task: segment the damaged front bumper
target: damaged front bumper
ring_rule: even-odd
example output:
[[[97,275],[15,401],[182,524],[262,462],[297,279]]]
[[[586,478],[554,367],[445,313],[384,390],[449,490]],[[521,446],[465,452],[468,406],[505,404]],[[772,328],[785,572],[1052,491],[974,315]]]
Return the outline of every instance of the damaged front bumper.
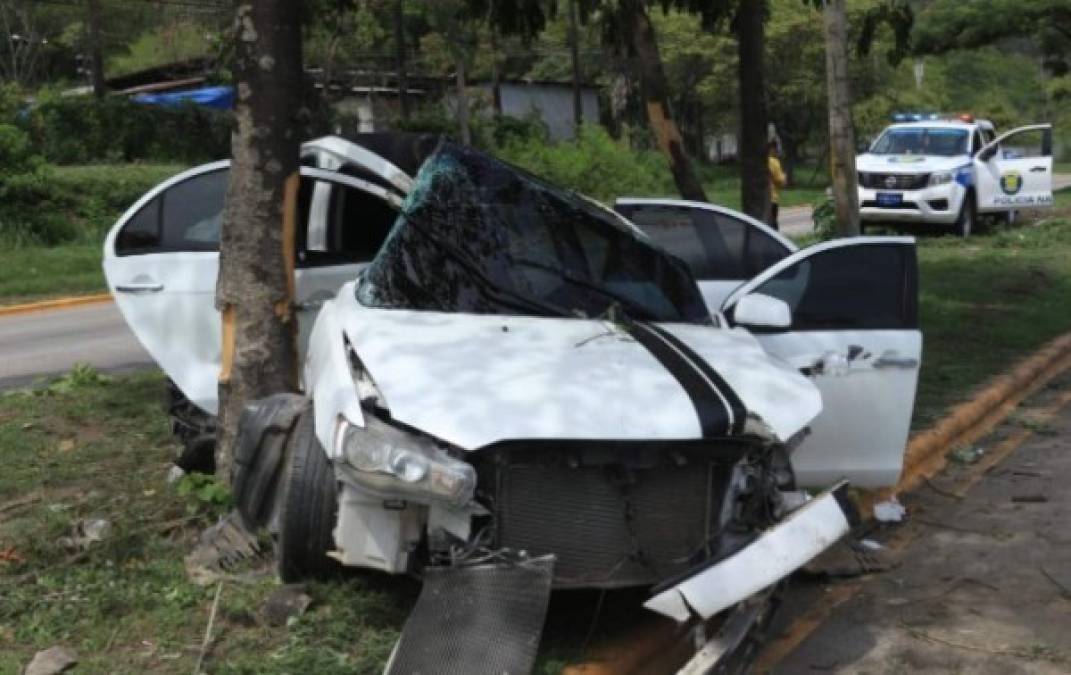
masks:
[[[847,482],[842,483],[808,501],[780,522],[763,532],[754,542],[726,558],[712,562],[682,580],[657,588],[644,607],[682,623],[695,618],[706,620],[783,579],[823,552],[847,533],[859,518],[847,495]]]

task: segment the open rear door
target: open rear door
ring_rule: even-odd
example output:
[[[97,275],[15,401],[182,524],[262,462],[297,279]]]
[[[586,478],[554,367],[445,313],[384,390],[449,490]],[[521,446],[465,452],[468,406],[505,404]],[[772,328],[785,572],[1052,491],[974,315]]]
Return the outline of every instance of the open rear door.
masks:
[[[1018,128],[1002,135],[983,147],[974,158],[977,187],[978,211],[983,212],[1006,211],[1022,208],[1049,207],[1053,205],[1052,177],[1053,173],[1052,142],[1052,127],[1049,123]]]
[[[845,478],[861,488],[894,485],[900,476],[912,412],[921,358],[922,338],[918,327],[916,250],[913,237],[861,237],[825,242],[792,254],[734,291],[722,307],[728,319],[735,324],[734,309],[740,299],[755,292],[783,300],[792,310],[791,326],[786,329],[750,328],[769,353],[786,361],[810,376],[823,394],[823,410],[811,426],[811,432],[791,456],[799,485],[806,487],[823,487]]]

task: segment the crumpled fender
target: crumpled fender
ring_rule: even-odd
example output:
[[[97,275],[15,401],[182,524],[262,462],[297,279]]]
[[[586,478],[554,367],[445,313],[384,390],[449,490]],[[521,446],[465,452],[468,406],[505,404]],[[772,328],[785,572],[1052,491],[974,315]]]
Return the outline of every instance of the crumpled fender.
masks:
[[[333,437],[340,417],[359,427],[364,427],[364,419],[347,352],[346,335],[339,320],[340,304],[337,297],[324,304],[315,322],[309,339],[304,368],[304,391],[316,402],[313,412],[315,419],[315,434],[328,457],[336,461]],[[353,294],[352,282],[341,287],[340,294]]]
[[[232,466],[232,488],[237,508],[246,526],[252,529],[267,526],[272,516],[278,491],[277,487],[285,466],[286,444],[298,418],[309,407],[311,400],[298,394],[283,393],[246,403],[239,419]]]

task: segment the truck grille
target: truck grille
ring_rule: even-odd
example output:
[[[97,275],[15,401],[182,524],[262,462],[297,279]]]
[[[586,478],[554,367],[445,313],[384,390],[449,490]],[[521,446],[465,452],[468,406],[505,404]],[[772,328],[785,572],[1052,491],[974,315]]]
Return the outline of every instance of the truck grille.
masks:
[[[905,190],[913,190],[925,188],[929,181],[929,174],[906,174],[859,172],[859,181],[862,186],[870,189]]]
[[[576,449],[515,448],[496,454],[493,508],[497,546],[536,555],[555,554],[555,587],[616,587],[651,584],[682,572],[710,556],[716,545],[715,534],[733,464],[747,451],[743,444],[729,443],[712,450],[708,442],[706,449],[693,448],[656,451],[640,463],[605,456],[592,462]]]

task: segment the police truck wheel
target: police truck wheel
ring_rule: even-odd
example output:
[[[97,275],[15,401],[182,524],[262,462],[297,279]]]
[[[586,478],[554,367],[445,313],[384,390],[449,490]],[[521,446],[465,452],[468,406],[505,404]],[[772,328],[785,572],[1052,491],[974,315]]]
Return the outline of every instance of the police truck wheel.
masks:
[[[968,193],[965,198],[956,222],[954,226],[955,232],[958,236],[966,238],[974,232],[977,222],[977,214],[975,200],[973,194]]]
[[[338,487],[332,467],[314,433],[314,417],[311,407],[301,414],[290,437],[289,462],[285,476],[286,483],[279,523],[279,534],[277,551],[279,575],[283,581],[289,583],[303,580],[335,578],[342,573],[342,565],[326,554],[335,549],[332,531],[336,525],[338,506]]]

